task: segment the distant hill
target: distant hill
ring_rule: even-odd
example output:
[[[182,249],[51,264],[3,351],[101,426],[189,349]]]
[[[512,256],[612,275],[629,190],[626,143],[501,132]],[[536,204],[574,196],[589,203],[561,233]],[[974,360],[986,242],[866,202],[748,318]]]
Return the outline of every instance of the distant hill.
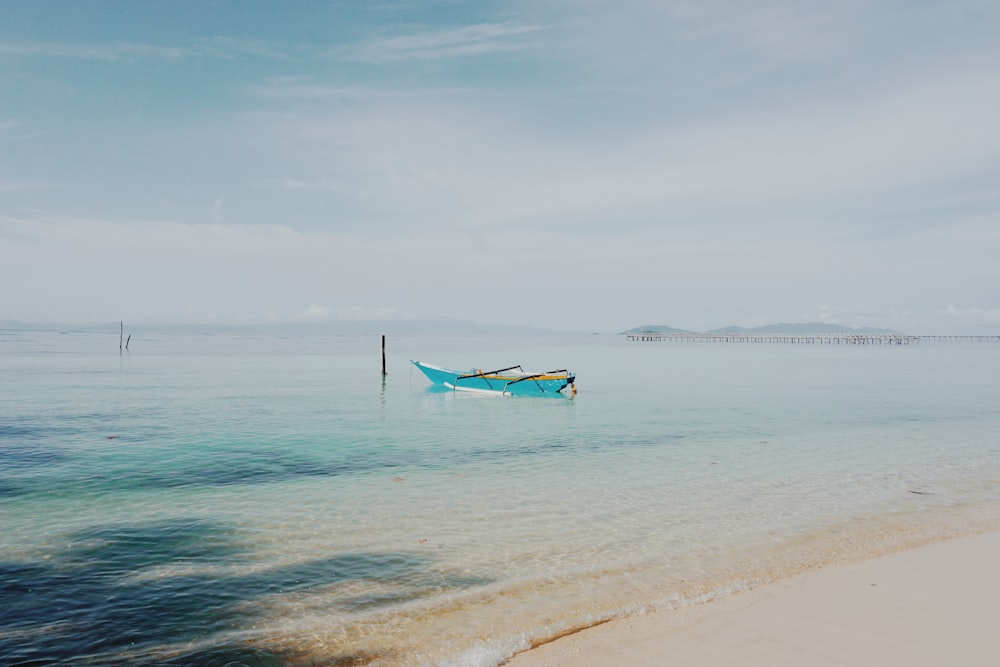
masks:
[[[741,333],[754,334],[882,334],[902,335],[900,331],[869,327],[853,328],[836,324],[814,322],[812,323],[779,323],[750,328],[742,327],[735,325],[697,333],[721,334],[737,334]],[[690,330],[680,329],[662,325],[645,325],[627,330],[622,334],[651,333],[696,333]]]
[[[644,325],[642,326],[636,327],[623,332],[622,335],[645,333],[695,333],[690,330],[679,329],[663,325]]]

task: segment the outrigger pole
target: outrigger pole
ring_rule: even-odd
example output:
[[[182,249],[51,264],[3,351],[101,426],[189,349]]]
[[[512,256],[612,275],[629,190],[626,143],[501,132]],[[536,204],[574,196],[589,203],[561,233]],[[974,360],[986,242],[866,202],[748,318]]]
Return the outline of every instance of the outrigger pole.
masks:
[[[523,369],[520,365],[516,365],[510,367],[486,372],[480,371],[476,373],[458,376],[456,379],[464,379],[483,376],[488,375],[492,375],[515,369],[521,369],[523,373]]]

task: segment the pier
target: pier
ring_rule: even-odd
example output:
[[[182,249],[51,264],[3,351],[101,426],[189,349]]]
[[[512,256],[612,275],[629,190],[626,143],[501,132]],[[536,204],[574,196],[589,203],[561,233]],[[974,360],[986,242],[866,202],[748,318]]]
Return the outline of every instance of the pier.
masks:
[[[766,343],[852,345],[918,345],[921,341],[932,342],[985,343],[1000,343],[1000,335],[928,335],[880,334],[800,334],[778,333],[709,333],[687,332],[632,332],[625,334],[630,341],[722,343]]]
[[[630,341],[720,343],[761,343],[852,345],[918,345],[923,337],[903,334],[812,334],[760,333],[726,333],[635,332],[625,334]],[[950,339],[963,337],[940,337]]]
[[[1000,335],[927,335],[920,336],[921,340],[937,342],[987,342],[1000,343]]]

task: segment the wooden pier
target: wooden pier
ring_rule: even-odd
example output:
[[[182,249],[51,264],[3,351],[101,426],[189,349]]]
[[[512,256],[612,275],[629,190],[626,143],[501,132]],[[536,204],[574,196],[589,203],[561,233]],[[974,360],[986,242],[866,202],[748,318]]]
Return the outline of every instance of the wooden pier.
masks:
[[[1000,335],[927,335],[919,337],[924,341],[943,342],[987,342],[1000,343]]]
[[[746,333],[724,333],[634,332],[625,334],[630,341],[679,342],[720,343],[761,343],[855,345],[918,345],[923,337],[901,334],[822,334]]]

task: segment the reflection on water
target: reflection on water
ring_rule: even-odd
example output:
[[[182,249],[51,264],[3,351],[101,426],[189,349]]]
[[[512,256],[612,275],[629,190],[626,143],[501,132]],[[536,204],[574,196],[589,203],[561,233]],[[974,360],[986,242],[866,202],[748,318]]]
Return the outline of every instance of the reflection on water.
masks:
[[[532,643],[616,616],[704,601],[824,563],[843,561],[997,525],[999,517],[1000,348],[816,349],[746,346],[634,346],[615,338],[396,340],[390,370],[432,350],[440,363],[460,367],[518,362],[579,370],[578,394],[552,400],[460,394],[430,387],[420,375],[376,375],[369,341],[312,339],[293,347],[288,337],[228,332],[217,337],[169,334],[136,342],[126,362],[66,335],[9,340],[0,368],[0,517],[0,663],[493,665]]]

